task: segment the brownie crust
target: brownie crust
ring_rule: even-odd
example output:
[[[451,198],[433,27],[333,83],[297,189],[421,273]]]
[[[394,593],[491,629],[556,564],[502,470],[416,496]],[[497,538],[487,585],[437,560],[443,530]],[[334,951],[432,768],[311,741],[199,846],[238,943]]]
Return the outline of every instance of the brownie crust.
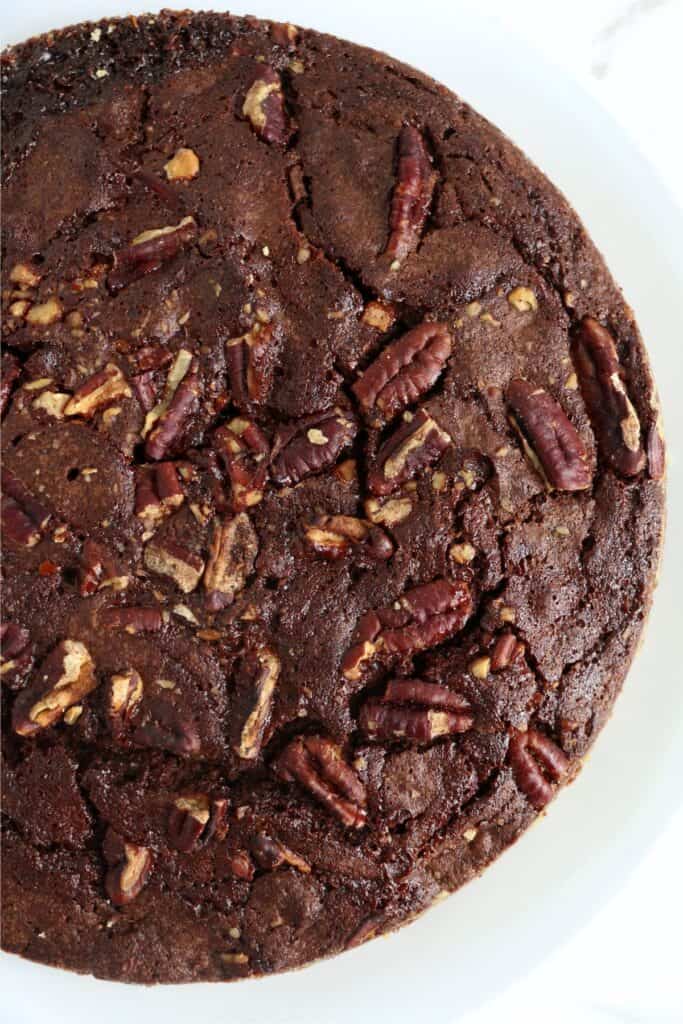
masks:
[[[578,770],[621,688],[650,604],[662,534],[664,453],[655,388],[634,317],[574,211],[536,167],[500,132],[440,84],[382,54],[290,25],[205,13],[163,14],[83,24],[28,41],[4,53],[3,358],[2,946],[29,959],[115,980],[144,983],[226,980],[295,968],[399,926],[482,870],[523,832]]]

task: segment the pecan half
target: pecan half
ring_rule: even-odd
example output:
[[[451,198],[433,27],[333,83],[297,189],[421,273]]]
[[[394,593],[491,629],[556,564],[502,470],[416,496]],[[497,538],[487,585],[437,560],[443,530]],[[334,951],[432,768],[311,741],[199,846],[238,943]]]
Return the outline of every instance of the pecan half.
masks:
[[[114,265],[107,278],[108,287],[114,293],[152,272],[156,271],[166,262],[172,259],[196,238],[197,226],[193,217],[183,217],[179,224],[146,231],[137,236],[130,245],[121,249],[115,254]]]
[[[315,553],[328,560],[332,561],[342,558],[350,551],[362,561],[368,560],[369,564],[390,558],[394,550],[393,542],[382,528],[366,520],[344,515],[321,515],[313,523],[305,525],[304,536],[309,546]]]
[[[104,856],[109,868],[105,876],[105,890],[112,903],[116,906],[126,905],[136,898],[148,880],[153,864],[152,852],[147,848],[128,842],[110,826],[106,832],[103,847]]]
[[[250,845],[253,856],[259,866],[265,870],[273,870],[286,864],[304,873],[310,873],[311,869],[309,864],[301,857],[278,840],[272,838],[263,832],[259,832],[253,838]]]
[[[141,703],[144,691],[144,686],[142,678],[137,670],[131,668],[120,674],[116,674],[111,677],[107,703],[107,708],[114,733],[121,733],[129,723]]]
[[[367,481],[369,489],[374,495],[381,496],[391,493],[427,466],[437,462],[451,442],[451,438],[427,412],[421,410],[401,424],[381,446],[377,454],[375,466],[369,471]]]
[[[645,466],[645,454],[642,447],[640,422],[626,390],[623,371],[620,365],[615,344],[611,334],[595,318],[585,317],[574,339],[572,354],[582,393],[602,456],[619,474],[629,477],[638,474]]]
[[[85,645],[78,641],[67,639],[59,643],[44,660],[40,668],[38,680],[18,695],[13,711],[13,728],[18,735],[28,737],[57,722],[68,708],[76,704],[97,686],[93,661]]]
[[[334,465],[342,451],[351,444],[357,434],[357,425],[351,415],[337,408],[305,417],[292,424],[280,427],[276,433],[271,462],[272,478],[280,485],[293,485],[307,477],[321,472]]]
[[[315,736],[298,736],[287,745],[277,760],[275,768],[280,777],[286,781],[298,781],[330,811],[337,816],[345,827],[361,828],[366,824],[367,816],[365,787],[354,771],[345,761],[339,747],[327,737]]]
[[[202,793],[179,796],[173,801],[168,820],[168,844],[181,852],[190,853],[206,845],[214,835],[224,836],[226,828],[227,804],[226,799],[213,799]]]
[[[268,472],[268,441],[256,423],[242,417],[236,417],[214,432],[213,445],[220,456],[231,483],[231,502],[234,512],[240,512],[256,505],[262,500]]]
[[[195,553],[169,539],[165,539],[159,542],[151,541],[145,546],[144,555],[144,565],[152,572],[170,578],[183,593],[190,593],[199,585],[204,569],[204,560]]]
[[[389,344],[353,385],[352,389],[366,415],[375,426],[388,421],[416,401],[433,386],[443,370],[451,353],[452,343],[451,335],[444,324],[425,322],[409,331],[400,338]]]
[[[510,738],[508,756],[518,788],[524,793],[535,808],[540,811],[552,798],[554,791],[552,782],[558,783],[565,777],[570,765],[570,761],[563,752],[545,735],[532,728],[525,732],[514,730]]]
[[[143,522],[147,530],[151,530],[164,518],[180,506],[184,500],[184,494],[176,467],[173,462],[160,462],[155,465],[140,467],[136,471],[135,513]]]
[[[472,611],[472,600],[469,584],[463,580],[450,581],[442,578],[406,591],[394,605],[374,610],[363,615],[359,621],[353,644],[342,660],[342,672],[348,680],[360,679],[367,663],[372,660],[399,657],[436,646],[463,628]]]
[[[401,260],[418,246],[431,202],[437,178],[424,138],[417,128],[407,124],[402,127],[398,140],[398,153],[396,183],[392,195],[389,222],[390,234],[385,253],[393,258]]]
[[[507,400],[512,412],[511,420],[521,439],[528,457],[535,468],[539,469],[549,488],[567,491],[583,490],[591,486],[591,474],[586,450],[578,433],[558,402],[542,388],[536,388],[526,380],[518,378],[511,381],[507,389]]]
[[[248,515],[244,511],[229,519],[215,523],[204,580],[207,608],[212,611],[218,611],[232,602],[236,594],[243,589],[249,576],[252,571],[258,550],[258,538]]]
[[[416,679],[397,679],[389,682],[382,698],[369,698],[361,708],[359,716],[359,727],[371,739],[407,739],[421,744],[430,742],[442,736],[465,732],[472,727],[474,721],[467,699],[443,686]]]
[[[156,632],[162,628],[163,620],[161,612],[158,608],[141,606],[129,606],[127,607],[112,607],[104,609],[100,616],[101,623],[105,628],[122,630],[132,635],[141,632]]]
[[[180,434],[191,414],[197,406],[200,392],[198,365],[197,359],[188,350],[180,349],[170,369],[162,399],[147,415],[143,429],[143,435],[146,439],[145,453],[149,459],[162,460]]]
[[[15,622],[9,621],[3,623],[0,627],[0,676],[4,684],[13,689],[18,688],[22,685],[33,665],[33,650],[28,630]]]
[[[259,65],[253,81],[245,95],[242,107],[242,115],[249,120],[257,136],[267,143],[285,145],[291,133],[285,109],[283,92],[279,74],[268,65]]]
[[[248,650],[243,658],[236,684],[236,702],[239,706],[239,717],[242,723],[239,730],[239,739],[235,746],[236,753],[242,758],[252,761],[259,755],[268,723],[275,690],[280,673],[280,660],[272,649],[264,645],[259,645]]]
[[[72,397],[66,404],[63,411],[65,416],[82,416],[90,419],[98,410],[107,406],[117,399],[131,396],[131,389],[119,367],[112,363],[107,363],[104,368],[98,371],[84,382],[74,393]]]
[[[273,332],[271,326],[256,322],[246,334],[229,340],[225,343],[226,363],[234,402],[243,411],[248,411],[252,405],[261,405],[266,401],[271,387],[273,368]]]

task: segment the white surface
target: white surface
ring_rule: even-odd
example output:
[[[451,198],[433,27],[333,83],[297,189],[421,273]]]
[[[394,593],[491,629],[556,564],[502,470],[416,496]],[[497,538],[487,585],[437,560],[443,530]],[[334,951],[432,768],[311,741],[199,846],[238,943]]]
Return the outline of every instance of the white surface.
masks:
[[[3,1008],[12,1024],[121,1021],[127,1013],[168,1024],[182,1020],[330,1024],[387,1015],[396,1022],[428,1017],[435,1022],[593,1024],[620,1020],[656,1024],[683,1020],[679,922],[683,913],[680,879],[683,814],[665,828],[682,784],[679,751],[683,742],[683,690],[677,650],[683,571],[681,449],[683,433],[681,314],[683,217],[627,136],[572,79],[576,76],[616,114],[682,200],[680,121],[682,5],[674,0],[553,3],[528,0],[470,3],[347,1],[337,6],[298,0],[247,4],[251,13],[294,20],[388,50],[453,87],[510,134],[564,190],[584,218],[635,309],[647,341],[661,389],[670,449],[670,530],[661,583],[645,644],[612,719],[577,783],[554,804],[547,820],[529,833],[482,878],[398,934],[301,973],[238,986],[139,990],[73,977],[6,957],[0,962]],[[67,3],[39,2],[3,14],[5,42],[93,15],[128,11],[128,5],[89,0]],[[529,49],[531,43],[566,70],[557,70]],[[659,835],[655,846],[625,886],[626,877]],[[514,988],[499,996],[495,992],[516,980]],[[488,1006],[462,1016],[487,998]]]

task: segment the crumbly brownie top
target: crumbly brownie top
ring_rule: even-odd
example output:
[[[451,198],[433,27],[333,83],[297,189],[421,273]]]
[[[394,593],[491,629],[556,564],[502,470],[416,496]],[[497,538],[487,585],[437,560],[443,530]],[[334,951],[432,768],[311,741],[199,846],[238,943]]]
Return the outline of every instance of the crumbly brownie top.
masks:
[[[3,832],[4,946],[27,957],[108,978],[144,982],[226,979],[286,969],[355,945],[402,922],[477,873],[519,835],[577,769],[621,686],[649,604],[661,533],[663,453],[654,388],[634,318],[576,216],[561,196],[509,141],[448,90],[384,55],[292,26],[211,14],[165,14],[74,27],[27,42],[5,53],[4,420]]]

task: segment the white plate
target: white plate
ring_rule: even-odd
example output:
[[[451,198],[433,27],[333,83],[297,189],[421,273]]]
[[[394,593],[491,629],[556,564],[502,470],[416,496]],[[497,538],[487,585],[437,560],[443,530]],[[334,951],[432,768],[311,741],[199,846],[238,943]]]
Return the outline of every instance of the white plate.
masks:
[[[680,750],[683,745],[683,693],[680,646],[683,499],[680,463],[683,427],[683,334],[681,330],[683,217],[646,162],[607,114],[570,78],[468,4],[413,3],[349,0],[337,5],[308,0],[262,3],[249,0],[250,13],[295,21],[382,49],[412,64],[453,88],[503,129],[562,187],[585,221],[634,308],[647,343],[662,395],[670,451],[669,516],[671,526],[660,586],[645,643],[611,721],[578,781],[554,803],[548,816],[479,879],[401,932],[297,973],[229,986],[208,985],[143,989],[105,983],[37,966],[6,955],[0,958],[0,988],[5,1019],[16,1024],[74,1024],[83,1020],[114,1024],[131,1019],[163,1024],[199,1019],[205,1024],[227,1020],[247,1024],[348,1024],[386,1015],[396,1023],[424,1018],[439,1022],[453,1021],[528,970],[586,921],[623,881],[681,798]],[[5,43],[89,17],[128,13],[128,5],[97,0],[41,1],[5,13]]]

